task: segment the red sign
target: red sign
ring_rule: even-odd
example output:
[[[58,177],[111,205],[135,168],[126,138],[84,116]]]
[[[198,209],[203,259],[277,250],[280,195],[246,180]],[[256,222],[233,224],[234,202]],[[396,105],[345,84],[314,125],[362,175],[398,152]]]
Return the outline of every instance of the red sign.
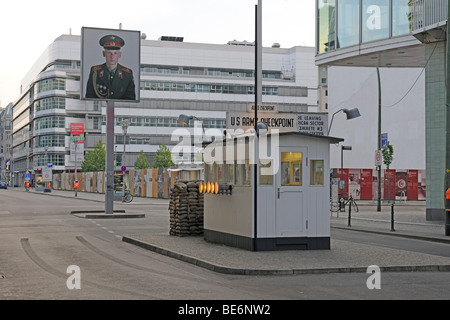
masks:
[[[77,135],[84,134],[84,123],[71,123],[70,126],[70,131],[71,135]]]

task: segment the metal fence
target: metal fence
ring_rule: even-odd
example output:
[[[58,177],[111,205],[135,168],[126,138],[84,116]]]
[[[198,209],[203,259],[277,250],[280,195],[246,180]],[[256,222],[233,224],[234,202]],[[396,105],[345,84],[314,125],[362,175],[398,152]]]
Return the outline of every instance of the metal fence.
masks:
[[[411,32],[433,26],[439,23],[447,20],[448,14],[448,0],[411,0],[410,3],[410,14]]]

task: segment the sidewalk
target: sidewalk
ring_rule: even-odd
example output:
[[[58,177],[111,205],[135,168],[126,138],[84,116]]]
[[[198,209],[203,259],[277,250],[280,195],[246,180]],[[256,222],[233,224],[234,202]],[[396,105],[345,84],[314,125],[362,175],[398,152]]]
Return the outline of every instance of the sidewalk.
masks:
[[[446,243],[450,244],[450,237],[445,235],[444,221],[426,221],[426,207],[425,201],[397,202],[394,205],[394,211],[393,222],[394,231],[391,231],[392,227],[392,204],[382,203],[380,212],[377,211],[377,206],[376,201],[358,201],[359,212],[352,211],[350,218],[350,227],[348,226],[349,222],[348,206],[345,212],[333,212],[331,216],[331,227],[336,228],[386,234],[394,236],[401,236],[405,237]]]
[[[382,271],[443,271],[450,272],[450,258],[433,255],[375,246],[340,240],[333,238],[333,229],[346,229],[354,231],[383,233],[387,236],[399,236],[439,242],[450,245],[450,237],[445,237],[444,226],[444,221],[425,221],[425,202],[414,202],[403,204],[396,204],[394,208],[395,231],[391,231],[391,205],[383,205],[381,212],[377,212],[375,203],[358,202],[360,212],[352,212],[351,219],[351,227],[348,227],[348,212],[333,213],[331,217],[331,250],[306,250],[266,251],[254,252],[228,246],[206,242],[201,236],[191,237],[179,237],[163,234],[145,233],[141,234],[123,235],[122,240],[149,250],[199,266],[215,272],[230,274],[251,275],[278,275],[332,273],[351,272],[367,272],[367,268],[372,265],[378,265]],[[152,212],[162,214],[166,212],[169,220],[168,205],[169,201],[164,199],[141,198],[135,197],[133,202],[126,205],[134,205],[133,210],[139,209],[148,214],[149,210],[148,205],[160,204],[152,207]],[[104,202],[104,194],[96,194],[79,192],[78,197],[88,200]],[[73,192],[52,190],[48,195],[69,197],[74,198]]]
[[[162,234],[145,234],[124,236],[122,240],[165,255],[220,273],[251,275],[275,275],[361,272],[365,273],[370,265],[378,265],[382,271],[450,271],[450,258],[402,250],[386,248],[333,239],[333,230],[339,228],[355,231],[380,233],[390,236],[399,236],[430,241],[438,241],[450,245],[450,237],[446,237],[444,231],[444,222],[427,222],[425,218],[425,202],[394,206],[395,231],[391,231],[391,206],[383,205],[381,212],[376,212],[376,205],[361,203],[359,212],[352,214],[351,227],[348,227],[348,213],[340,213],[339,218],[335,214],[331,219],[331,250],[299,250],[260,252],[253,252],[218,244],[208,243],[201,237],[186,237],[180,238]]]

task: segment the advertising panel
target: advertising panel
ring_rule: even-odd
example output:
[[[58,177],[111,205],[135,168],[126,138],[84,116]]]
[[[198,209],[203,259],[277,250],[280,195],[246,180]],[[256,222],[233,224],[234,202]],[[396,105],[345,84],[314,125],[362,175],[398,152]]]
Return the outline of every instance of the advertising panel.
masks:
[[[93,100],[139,102],[140,98],[140,49],[141,37],[139,31],[133,31],[118,29],[104,29],[83,27],[81,32],[82,36],[81,47],[81,99],[88,100]]]

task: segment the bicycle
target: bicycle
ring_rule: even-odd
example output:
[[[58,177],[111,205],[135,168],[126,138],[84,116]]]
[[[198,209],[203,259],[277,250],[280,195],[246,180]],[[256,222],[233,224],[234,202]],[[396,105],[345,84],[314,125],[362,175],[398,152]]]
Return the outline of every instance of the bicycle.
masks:
[[[357,204],[351,194],[348,197],[347,201],[344,196],[341,195],[339,199],[339,203],[341,204],[341,208],[345,213],[345,206],[348,205],[352,207],[356,212],[359,212],[359,209]]]
[[[128,189],[127,191],[126,189],[125,193],[122,198],[122,202],[129,203],[135,198],[133,196]]]

